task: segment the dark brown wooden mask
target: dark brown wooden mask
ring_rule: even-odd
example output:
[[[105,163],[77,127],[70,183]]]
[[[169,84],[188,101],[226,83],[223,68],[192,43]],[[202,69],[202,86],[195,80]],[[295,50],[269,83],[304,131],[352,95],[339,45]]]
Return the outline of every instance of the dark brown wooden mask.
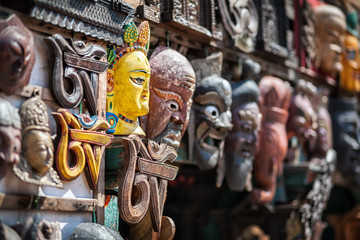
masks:
[[[261,116],[258,105],[260,93],[258,87],[254,81],[248,80],[232,85],[232,107],[231,105],[233,129],[229,133],[225,141],[225,154],[226,176],[227,182],[231,190],[239,191],[243,191],[244,189],[251,190],[251,180],[252,162],[254,157],[259,128],[260,128]]]
[[[189,115],[192,102],[192,97],[195,87],[195,73],[189,61],[180,53],[172,49],[165,47],[158,47],[151,56],[150,61],[151,70],[150,89],[149,114],[142,119],[141,124],[146,133],[147,138],[154,140],[159,143],[163,142],[168,144],[176,149],[179,147],[181,138],[185,131],[189,121]]]
[[[7,166],[10,165],[19,163],[20,159],[21,143],[21,126],[20,117],[17,111],[9,102],[4,99],[0,99],[0,180],[4,176],[7,170]]]
[[[16,15],[1,9],[0,12],[0,90],[9,95],[13,93],[17,90],[28,84],[33,66],[35,61],[34,45],[34,41],[32,33],[29,29],[27,29]]]

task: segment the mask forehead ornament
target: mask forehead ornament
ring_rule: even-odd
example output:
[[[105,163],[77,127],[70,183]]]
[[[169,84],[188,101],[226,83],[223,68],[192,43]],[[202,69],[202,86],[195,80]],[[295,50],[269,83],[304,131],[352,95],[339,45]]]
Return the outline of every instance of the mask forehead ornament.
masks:
[[[216,53],[204,59],[193,60],[192,62],[198,81],[194,95],[190,121],[188,129],[189,137],[189,159],[195,158],[196,163],[201,170],[208,170],[218,166],[218,178],[223,179],[225,172],[225,165],[223,157],[224,145],[224,141],[228,131],[232,128],[231,119],[231,113],[230,109],[232,100],[231,95],[231,87],[228,81],[221,77],[222,65],[223,58],[222,53]],[[220,187],[222,180],[218,179],[216,184]]]
[[[226,138],[225,145],[225,155],[226,177],[229,188],[235,191],[242,191],[245,189],[249,191],[252,189],[251,178],[251,173],[253,166],[253,161],[258,137],[258,133],[260,129],[262,115],[259,111],[259,106],[260,92],[256,83],[251,80],[246,80],[232,85],[232,107],[231,105],[233,127]]]
[[[14,166],[13,169],[16,176],[23,181],[34,184],[58,187],[64,187],[58,175],[52,167],[54,158],[53,154],[54,150],[49,127],[49,119],[46,104],[41,99],[36,89],[35,89],[34,96],[27,100],[21,105],[19,113],[21,118],[22,130],[22,144],[21,159],[19,164]]]

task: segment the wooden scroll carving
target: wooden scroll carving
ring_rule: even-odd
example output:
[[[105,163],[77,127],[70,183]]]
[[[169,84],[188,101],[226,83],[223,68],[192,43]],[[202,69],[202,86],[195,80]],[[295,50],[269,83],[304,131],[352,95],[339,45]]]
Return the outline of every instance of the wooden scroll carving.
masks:
[[[61,106],[67,108],[74,108],[82,101],[84,92],[85,90],[86,102],[90,114],[95,115],[97,107],[98,87],[98,76],[108,68],[108,63],[97,60],[106,55],[106,51],[99,46],[91,44],[87,45],[81,41],[76,41],[72,43],[72,47],[60,34],[56,34],[49,38],[54,48],[55,56],[55,60],[53,78],[53,91],[56,99]]]
[[[241,50],[245,52],[251,52],[254,50],[256,42],[256,37],[258,32],[259,18],[257,10],[253,0],[231,1],[230,0],[228,5],[226,0],[219,0],[219,6],[225,28],[228,33],[234,41],[234,45]]]
[[[118,204],[120,215],[124,221],[133,224],[140,222],[149,208],[151,214],[152,226],[155,232],[159,232],[161,228],[161,221],[166,195],[168,181],[175,179],[179,168],[165,163],[167,161],[173,162],[177,156],[175,149],[164,144],[159,145],[153,141],[149,140],[143,142],[138,136],[132,135],[123,138],[125,151],[125,156],[123,162],[123,173],[120,180],[118,196],[119,200]]]
[[[88,171],[85,171],[90,189],[96,189],[100,166],[104,149],[103,147],[109,145],[114,136],[106,134],[100,131],[106,131],[110,126],[105,119],[97,119],[97,117],[90,118],[86,115],[79,115],[75,116],[66,109],[59,109],[58,112],[53,112],[52,115],[54,116],[58,126],[58,130],[59,142],[56,154],[56,165],[59,173],[63,179],[69,181],[77,178],[85,168],[86,162],[87,164]],[[75,154],[70,156],[70,150]]]
[[[0,90],[9,95],[28,84],[33,66],[35,61],[34,44],[33,33],[28,29],[27,29],[16,15],[6,10],[0,8],[0,81]]]
[[[162,9],[161,20],[170,24],[179,29],[183,29],[184,30],[208,39],[222,40],[222,35],[220,31],[215,27],[216,22],[215,13],[215,1],[213,0],[208,1],[202,0],[163,0],[162,3]]]

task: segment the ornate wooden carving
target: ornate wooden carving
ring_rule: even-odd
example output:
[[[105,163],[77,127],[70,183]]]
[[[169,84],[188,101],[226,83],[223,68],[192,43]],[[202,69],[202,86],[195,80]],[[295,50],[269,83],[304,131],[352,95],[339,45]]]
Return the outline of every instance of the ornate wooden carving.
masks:
[[[28,84],[33,66],[35,61],[34,44],[34,40],[32,32],[24,26],[20,19],[14,14],[3,9],[0,9],[0,86],[0,90],[9,95]]]
[[[10,103],[4,99],[0,98],[0,179],[6,174],[8,165],[18,164],[20,160],[21,142],[21,126],[20,117],[17,110]]]
[[[90,189],[96,189],[98,178],[100,165],[104,149],[103,147],[109,145],[114,136],[106,134],[100,131],[106,131],[110,126],[105,119],[92,119],[85,115],[81,115],[75,116],[65,109],[59,109],[58,112],[54,112],[52,113],[58,125],[58,146],[56,154],[56,166],[62,178],[69,181],[77,178],[87,165],[88,171],[85,171]],[[75,155],[69,155],[71,150]]]
[[[228,33],[234,41],[234,45],[241,50],[245,52],[252,52],[255,48],[256,38],[258,31],[259,22],[259,18],[256,6],[253,0],[246,0],[238,1],[230,0],[228,4],[226,0],[219,0],[219,6],[225,28]]]
[[[133,224],[140,222],[148,209],[150,210],[152,225],[155,232],[159,232],[161,228],[161,220],[166,196],[167,184],[169,180],[175,179],[179,168],[165,163],[167,161],[173,162],[177,155],[175,149],[164,144],[159,145],[153,141],[149,140],[143,142],[139,137],[132,135],[123,139],[125,151],[125,156],[122,162],[123,166],[123,172],[121,176],[119,187],[119,203],[118,203],[120,215],[124,221]]]
[[[98,75],[106,70],[108,66],[108,62],[103,62],[98,60],[106,55],[106,51],[99,46],[91,44],[87,46],[81,41],[76,41],[72,43],[72,47],[60,34],[56,34],[49,38],[54,50],[56,59],[55,60],[53,78],[53,90],[55,97],[60,105],[67,108],[74,108],[82,101],[84,92],[85,91],[87,101],[86,101],[89,112],[93,115],[96,114],[98,90]],[[66,80],[71,81],[70,85]]]
[[[161,13],[160,0],[148,0],[142,5],[141,5],[137,8],[137,12],[141,18],[151,21],[151,22],[160,23],[161,19]]]
[[[178,29],[183,29],[189,32],[209,39],[222,40],[222,35],[220,31],[215,27],[216,22],[215,13],[215,4],[214,0],[207,1],[203,0],[161,0],[161,20],[168,23],[172,25]]]
[[[288,57],[289,51],[286,45],[286,31],[288,27],[287,21],[285,13],[285,3],[281,0],[253,0],[256,4],[258,10],[259,16],[259,30],[257,38],[256,48],[261,51],[283,58]]]
[[[286,124],[288,116],[288,108],[290,104],[291,96],[291,91],[289,86],[287,86],[283,80],[270,76],[264,76],[259,84],[261,95],[260,106],[260,110],[262,117],[261,129],[259,134],[258,147],[257,151],[255,155],[253,175],[257,188],[254,189],[251,195],[251,200],[262,204],[271,202],[274,198],[278,176],[282,174],[282,163],[286,155],[288,145],[286,128]]]
[[[35,91],[34,96],[25,101],[21,106],[19,113],[21,118],[22,132],[21,155],[20,163],[13,166],[13,170],[16,176],[23,181],[26,182],[38,185],[52,186],[61,188],[63,185],[54,169],[52,168],[54,156],[53,155],[53,145],[50,132],[46,104],[42,101],[37,91]]]
[[[66,1],[60,0],[34,0],[34,6],[31,10],[30,16],[42,21],[80,33],[119,45],[122,45],[123,26],[134,13],[135,11],[131,5],[123,1],[115,0],[90,1],[86,0],[70,0]]]

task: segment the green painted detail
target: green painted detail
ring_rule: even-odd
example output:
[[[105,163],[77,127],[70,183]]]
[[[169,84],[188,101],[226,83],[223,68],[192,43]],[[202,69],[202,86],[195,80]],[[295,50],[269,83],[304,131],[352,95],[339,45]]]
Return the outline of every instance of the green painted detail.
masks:
[[[105,187],[108,189],[112,189],[113,187],[117,185],[118,174],[122,168],[121,162],[123,157],[124,148],[122,147],[118,147],[114,148],[106,148],[105,153]]]
[[[118,202],[118,198],[115,196],[111,196],[111,199],[109,203],[105,208],[104,225],[112,229],[113,230],[118,231],[119,229],[119,213],[117,204]]]

